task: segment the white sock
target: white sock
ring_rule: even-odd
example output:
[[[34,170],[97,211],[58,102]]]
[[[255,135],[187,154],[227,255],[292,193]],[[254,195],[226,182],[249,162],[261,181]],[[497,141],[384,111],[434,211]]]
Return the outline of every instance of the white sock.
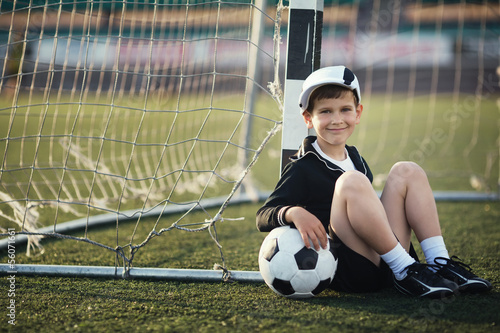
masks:
[[[414,263],[415,261],[406,251],[399,242],[393,249],[385,254],[381,255],[381,257],[387,264],[391,269],[393,271],[394,275],[397,280],[401,280],[405,278],[407,274],[405,268]]]
[[[423,240],[420,244],[425,257],[428,264],[435,264],[435,258],[440,257],[449,258],[449,255],[445,245],[444,240],[442,236],[434,236]]]

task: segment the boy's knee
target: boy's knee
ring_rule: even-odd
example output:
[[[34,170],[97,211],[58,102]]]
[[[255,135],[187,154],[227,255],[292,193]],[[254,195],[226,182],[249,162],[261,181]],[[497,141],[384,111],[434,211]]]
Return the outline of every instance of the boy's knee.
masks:
[[[358,171],[346,171],[339,177],[336,183],[335,188],[335,192],[341,191],[345,193],[351,190],[355,193],[358,193],[365,188],[372,188],[369,179],[365,175]]]
[[[410,179],[422,177],[427,177],[425,172],[422,167],[421,167],[416,163],[409,161],[404,161],[398,162],[391,168],[389,175],[396,176],[400,178]]]

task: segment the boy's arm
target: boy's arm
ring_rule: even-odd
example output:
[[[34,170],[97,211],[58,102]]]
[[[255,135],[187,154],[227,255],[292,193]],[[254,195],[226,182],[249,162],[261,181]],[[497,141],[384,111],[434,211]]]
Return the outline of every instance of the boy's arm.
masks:
[[[327,248],[327,244],[328,240],[326,232],[324,226],[316,216],[308,211],[302,207],[296,206],[290,208],[286,210],[285,219],[287,221],[292,221],[295,226],[300,233],[305,244],[307,248],[313,247],[319,251],[320,247]]]
[[[309,195],[308,188],[308,172],[296,165],[292,163],[285,167],[283,174],[275,189],[266,202],[257,212],[256,217],[256,222],[258,230],[263,232],[267,232],[277,227],[288,225],[293,223],[300,233],[307,247],[311,246],[309,239],[311,240],[313,246],[319,251],[320,245],[326,248],[327,244],[327,238],[325,229],[319,219],[301,206],[307,206]]]
[[[268,232],[277,227],[291,224],[286,221],[285,216],[287,210],[294,206],[277,205],[279,206],[269,206],[263,205],[257,212],[256,216],[257,220],[256,222],[258,230],[262,232]]]
[[[300,167],[294,163],[290,163],[284,168],[283,173],[274,190],[261,208],[257,211],[256,218],[256,224],[259,231],[267,232],[277,227],[283,226],[287,224],[284,218],[287,208],[299,205],[305,205],[305,201],[307,198],[307,182]]]
[[[304,242],[308,248],[312,246],[318,250],[322,247],[327,248],[327,237],[324,227],[318,218],[304,208],[299,206],[287,206],[269,207],[263,206],[257,213],[257,228],[261,231],[266,232],[280,226],[288,225],[293,223],[302,236]]]

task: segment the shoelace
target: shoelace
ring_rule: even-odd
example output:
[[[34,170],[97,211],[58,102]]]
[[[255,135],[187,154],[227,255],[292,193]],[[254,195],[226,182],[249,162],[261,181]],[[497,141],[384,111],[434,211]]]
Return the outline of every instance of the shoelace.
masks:
[[[423,277],[428,281],[437,280],[441,278],[436,274],[434,272],[431,268],[435,268],[437,271],[438,267],[437,265],[420,263],[418,265],[412,264],[414,265],[411,265],[406,268],[407,272],[407,274],[412,275],[410,274],[415,273]]]
[[[468,265],[464,263],[463,262],[460,258],[456,256],[452,256],[450,259],[442,257],[438,257],[434,260],[436,264],[433,266],[441,268],[448,266],[448,265],[454,268],[459,268],[462,273],[466,273],[467,277],[474,276],[472,272],[472,268]],[[439,262],[440,261],[444,261],[445,263],[444,264]]]

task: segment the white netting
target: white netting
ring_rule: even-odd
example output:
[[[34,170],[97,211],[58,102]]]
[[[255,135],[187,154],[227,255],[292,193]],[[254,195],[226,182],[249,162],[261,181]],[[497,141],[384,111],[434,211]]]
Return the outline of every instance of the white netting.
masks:
[[[267,91],[267,80],[275,80],[274,70],[278,70],[273,30],[277,27],[274,8],[268,16],[266,8],[249,1],[178,1],[172,2],[110,1],[47,2],[1,2],[0,26],[1,30],[0,54],[2,77],[0,84],[0,150],[2,154],[0,169],[0,213],[2,233],[15,222],[22,233],[33,233],[36,227],[53,227],[49,235],[67,237],[55,232],[61,223],[77,218],[108,214],[141,222],[141,216],[154,210],[160,212],[175,206],[186,207],[186,213],[168,222],[157,223],[148,235],[130,235],[128,244],[100,244],[86,234],[79,239],[121,252],[127,246],[137,249],[154,236],[173,228],[195,231],[208,229],[219,219],[222,212],[267,141],[279,127],[280,101]],[[208,212],[203,206],[203,198],[226,196],[216,214]],[[206,213],[206,221],[184,225],[183,218],[191,211],[200,209]],[[31,241],[38,245],[38,238],[32,236]],[[261,23],[266,30],[256,29]]]
[[[37,227],[49,227],[48,235],[68,237],[53,231],[69,220],[82,217],[84,226],[90,226],[93,217],[106,213],[116,220],[116,242],[103,242],[87,232],[77,239],[113,250],[128,260],[153,237],[171,229],[194,231],[208,229],[217,243],[215,224],[271,136],[280,129],[282,114],[280,74],[284,72],[285,29],[279,28],[287,23],[288,12],[278,0],[262,7],[258,1],[187,0],[181,1],[31,1],[0,1],[0,153],[0,216],[2,229],[19,224],[22,233],[35,232]],[[389,1],[331,0],[324,3],[321,66],[343,64],[354,70],[360,82],[365,109],[361,122],[350,142],[359,148],[375,175],[375,186],[380,188],[391,165],[400,160],[413,160],[425,167],[434,190],[497,195],[499,176],[500,117],[498,112],[500,49],[499,1]],[[279,157],[272,160],[272,167],[251,175],[254,180],[266,173],[260,189],[269,190],[275,185],[266,174],[278,172]],[[118,240],[120,218],[135,220],[135,226],[125,241]],[[161,213],[159,219],[148,232],[137,234],[144,216]],[[184,221],[195,210],[204,212],[201,221]],[[223,197],[211,212],[205,199]],[[161,218],[174,207],[180,208],[174,217]],[[273,149],[268,147],[266,157],[279,156]]]

